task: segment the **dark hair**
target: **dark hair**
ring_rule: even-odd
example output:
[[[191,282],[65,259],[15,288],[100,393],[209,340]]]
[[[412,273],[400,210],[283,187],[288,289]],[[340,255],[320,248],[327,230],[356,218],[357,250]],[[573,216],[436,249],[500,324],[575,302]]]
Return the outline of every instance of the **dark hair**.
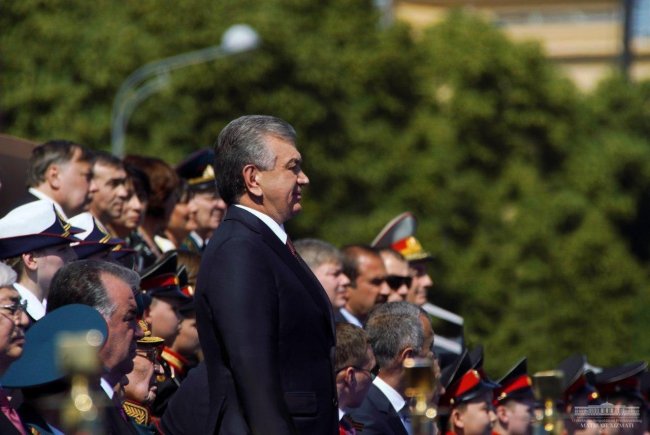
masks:
[[[146,214],[153,217],[164,218],[166,210],[165,206],[170,197],[178,194],[179,179],[177,173],[171,166],[161,159],[152,157],[137,155],[129,155],[124,158],[124,163],[134,166],[139,169],[147,175],[151,191],[148,202]]]
[[[348,245],[342,248],[343,260],[343,272],[350,280],[350,286],[356,287],[356,280],[359,275],[359,258],[363,255],[367,255],[377,257],[381,260],[378,250],[368,245],[356,244],[358,245]]]
[[[143,202],[148,200],[151,194],[151,189],[147,175],[141,170],[135,166],[131,164],[125,163],[124,165],[127,176],[130,181],[131,181],[135,195]]]
[[[112,168],[123,169],[124,165],[123,161],[119,158],[108,152],[101,150],[97,150],[99,151],[94,151],[94,163],[96,164],[98,163],[102,165],[112,167]]]
[[[86,259],[72,262],[59,269],[52,280],[47,303],[47,313],[59,307],[76,303],[87,305],[96,309],[105,317],[110,316],[117,308],[111,300],[104,285],[102,278],[103,273],[112,275],[126,282],[135,291],[138,287],[140,278],[136,272],[117,264],[100,260]]]
[[[28,187],[35,187],[45,181],[45,175],[51,164],[64,164],[70,162],[77,150],[81,150],[80,161],[92,161],[94,157],[94,152],[81,145],[70,141],[62,140],[51,140],[35,147],[32,151],[28,164],[26,182]]]
[[[360,367],[367,364],[368,360],[367,350],[369,343],[367,334],[362,328],[349,323],[341,322],[336,324],[335,370],[337,371],[350,366]]]
[[[295,144],[296,133],[293,127],[285,121],[276,117],[263,115],[246,115],[231,121],[220,133],[214,147],[215,155],[214,166],[217,186],[221,197],[229,205],[237,203],[239,199],[246,189],[242,174],[243,167],[251,163],[264,170],[273,169],[275,157],[269,150],[265,142],[269,136],[279,138]]]

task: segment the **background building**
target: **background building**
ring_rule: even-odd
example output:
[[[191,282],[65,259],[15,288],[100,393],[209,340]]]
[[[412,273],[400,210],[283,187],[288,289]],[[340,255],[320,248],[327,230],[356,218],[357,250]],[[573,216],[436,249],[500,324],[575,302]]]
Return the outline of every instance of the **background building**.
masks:
[[[581,89],[588,90],[592,88],[614,68],[621,68],[625,58],[629,60],[629,76],[635,79],[650,77],[650,0],[393,0],[392,13],[396,19],[411,23],[417,30],[441,20],[450,10],[458,8],[479,14],[500,27],[515,40],[536,40],[541,42],[548,56],[560,65]],[[629,56],[624,56],[625,50],[626,8],[629,8]]]

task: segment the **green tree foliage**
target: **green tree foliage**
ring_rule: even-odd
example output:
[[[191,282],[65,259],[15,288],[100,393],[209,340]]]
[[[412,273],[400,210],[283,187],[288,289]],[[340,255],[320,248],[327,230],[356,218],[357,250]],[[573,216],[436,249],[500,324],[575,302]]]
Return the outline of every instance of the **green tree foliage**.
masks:
[[[272,113],[296,125],[310,183],[302,216],[290,223],[293,236],[320,237],[337,244],[369,242],[387,221],[404,210],[412,210],[419,219],[418,239],[435,255],[433,301],[466,316],[468,343],[485,345],[487,370],[498,374],[526,354],[533,369],[549,368],[573,351],[586,352],[594,364],[607,365],[648,356],[650,341],[644,337],[650,321],[645,313],[650,252],[650,208],[649,83],[630,83],[613,76],[592,94],[582,96],[533,43],[515,44],[491,25],[471,16],[455,14],[417,37],[405,23],[382,28],[372,0],[270,0],[89,2],[78,0],[27,0],[4,3],[0,17],[0,128],[3,132],[36,140],[68,137],[96,148],[109,149],[111,104],[119,85],[134,70],[147,62],[220,43],[220,36],[232,23],[250,23],[260,34],[264,45],[256,51],[174,71],[166,88],[139,104],[128,127],[127,152],[157,155],[175,163],[192,150],[211,145],[227,121],[246,113]]]

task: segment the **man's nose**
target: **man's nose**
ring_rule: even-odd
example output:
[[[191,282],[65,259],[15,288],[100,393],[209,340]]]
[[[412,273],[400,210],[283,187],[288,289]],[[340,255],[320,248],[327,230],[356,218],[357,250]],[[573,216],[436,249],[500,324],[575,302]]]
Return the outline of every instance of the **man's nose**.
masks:
[[[307,185],[310,182],[308,177],[305,172],[301,170],[299,174],[298,179],[299,184],[303,185]]]
[[[92,178],[89,184],[89,186],[88,190],[89,194],[92,194],[98,191],[98,186],[94,178]]]
[[[129,194],[129,193],[125,185],[123,184],[122,184],[117,187],[117,191],[116,193],[119,199],[125,200],[128,198]]]

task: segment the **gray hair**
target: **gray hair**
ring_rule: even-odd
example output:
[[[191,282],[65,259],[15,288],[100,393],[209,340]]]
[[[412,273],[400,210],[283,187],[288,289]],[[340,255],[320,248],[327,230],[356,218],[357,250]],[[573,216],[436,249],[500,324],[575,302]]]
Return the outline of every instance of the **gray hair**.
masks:
[[[252,164],[263,170],[271,170],[274,166],[276,157],[269,150],[266,143],[269,136],[279,138],[295,144],[296,138],[296,133],[293,127],[284,120],[272,116],[260,115],[246,115],[231,121],[220,133],[214,147],[215,155],[214,167],[216,176],[216,181],[221,198],[229,205],[237,203],[246,190],[245,184],[242,176],[242,170],[247,165]]]
[[[294,243],[295,248],[302,258],[313,271],[321,265],[327,263],[334,263],[343,264],[343,257],[340,251],[333,245],[325,241],[317,239],[306,238],[297,240]]]
[[[45,175],[49,167],[54,164],[62,165],[70,162],[77,150],[81,150],[80,160],[85,161],[92,162],[94,155],[92,151],[85,147],[74,142],[63,140],[52,140],[37,146],[33,149],[28,164],[26,182],[29,187],[35,187],[45,181]]]
[[[417,319],[423,310],[422,310],[416,305],[409,302],[403,301],[397,301],[395,302],[389,302],[382,304],[378,305],[371,311],[370,316],[381,315],[404,315],[411,316]]]
[[[110,317],[117,308],[110,297],[102,279],[105,274],[111,275],[127,283],[135,293],[139,285],[140,277],[136,272],[117,264],[99,260],[87,259],[72,262],[66,265],[56,273],[52,280],[48,297],[47,310],[49,312],[61,306],[77,303],[93,307],[105,317]]]
[[[366,326],[366,330],[378,364],[380,368],[385,368],[393,365],[400,352],[409,347],[413,348],[415,355],[421,352],[424,342],[424,336],[422,324],[419,319],[419,310],[415,307],[415,314],[403,312],[399,312],[402,307],[397,307],[395,312],[381,312],[378,310],[373,311],[369,317]]]
[[[11,287],[16,281],[17,277],[17,273],[8,265],[4,263],[0,262],[0,287]]]

